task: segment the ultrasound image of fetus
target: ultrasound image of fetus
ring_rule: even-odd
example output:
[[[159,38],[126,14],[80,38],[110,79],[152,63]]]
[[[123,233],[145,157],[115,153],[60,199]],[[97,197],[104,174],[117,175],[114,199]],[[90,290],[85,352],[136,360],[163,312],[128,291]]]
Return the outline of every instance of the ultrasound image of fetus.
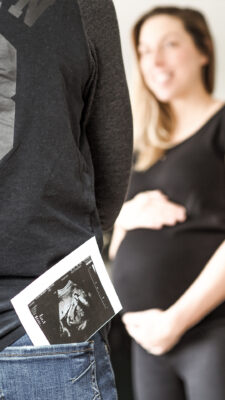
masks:
[[[81,331],[85,329],[88,323],[88,319],[86,313],[87,310],[90,306],[89,302],[90,294],[86,294],[84,290],[82,289],[76,284],[70,280],[69,280],[64,288],[57,290],[59,302],[59,309],[60,331],[60,337],[71,337],[74,329]]]

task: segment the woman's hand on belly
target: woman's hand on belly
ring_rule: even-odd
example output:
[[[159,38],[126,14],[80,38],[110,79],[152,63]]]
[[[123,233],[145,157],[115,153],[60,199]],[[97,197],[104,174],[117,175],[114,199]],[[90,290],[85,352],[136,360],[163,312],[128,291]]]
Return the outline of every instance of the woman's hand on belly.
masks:
[[[123,315],[122,319],[129,334],[134,340],[148,352],[155,355],[161,355],[171,350],[180,339],[182,335],[177,324],[174,324],[174,320],[170,318],[170,314],[165,311],[158,309],[151,309],[146,311],[136,312],[130,312]]]
[[[186,211],[184,207],[169,200],[167,196],[160,191],[156,190],[148,191],[142,192],[136,195],[133,199],[126,202],[123,207],[116,222],[116,226],[119,226],[125,230],[130,230],[142,228],[156,229],[160,229],[165,225],[169,226],[173,226],[179,222],[184,222],[186,219]]]
[[[122,241],[125,237],[127,231],[141,228],[159,230],[163,228],[163,226],[173,226],[186,220],[186,211],[184,207],[178,204],[171,202],[168,197],[158,190],[152,190],[139,193],[131,200],[125,202],[117,219],[115,224],[110,246],[109,251],[109,258],[114,259]]]

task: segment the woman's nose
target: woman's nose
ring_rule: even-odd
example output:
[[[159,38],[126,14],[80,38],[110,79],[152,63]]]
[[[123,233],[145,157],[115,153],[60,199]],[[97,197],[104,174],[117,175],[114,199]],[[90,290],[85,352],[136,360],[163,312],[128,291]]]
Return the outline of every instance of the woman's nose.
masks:
[[[152,60],[154,65],[156,66],[160,66],[164,64],[165,62],[165,58],[162,50],[160,49],[157,50],[156,49],[153,55],[153,60]]]

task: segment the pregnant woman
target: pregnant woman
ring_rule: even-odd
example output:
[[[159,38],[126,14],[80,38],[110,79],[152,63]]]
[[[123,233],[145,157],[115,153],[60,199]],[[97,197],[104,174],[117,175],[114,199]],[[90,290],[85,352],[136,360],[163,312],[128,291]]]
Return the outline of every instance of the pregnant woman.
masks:
[[[110,250],[111,259],[115,257],[114,266],[114,281],[124,309],[123,321],[133,341],[132,345],[133,375],[136,400],[225,400],[225,394],[225,240],[225,170],[224,165],[225,143],[225,105],[213,97],[214,71],[214,52],[212,40],[206,21],[198,11],[171,7],[161,7],[152,10],[143,16],[136,24],[133,31],[134,44],[138,63],[136,92],[134,98],[134,123],[136,134],[136,148],[135,163],[128,196],[116,224]]]

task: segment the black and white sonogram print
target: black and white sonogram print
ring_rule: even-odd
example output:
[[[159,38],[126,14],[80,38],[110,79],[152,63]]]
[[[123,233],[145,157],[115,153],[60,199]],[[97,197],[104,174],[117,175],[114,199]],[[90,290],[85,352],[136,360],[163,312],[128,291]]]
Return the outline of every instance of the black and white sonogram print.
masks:
[[[58,290],[59,308],[59,317],[61,333],[61,336],[66,335],[71,338],[72,334],[72,328],[76,327],[79,330],[84,330],[88,323],[87,318],[85,311],[90,305],[88,300],[90,295],[85,293],[86,292],[76,284],[69,280],[64,288]]]
[[[50,344],[71,343],[81,342],[86,340],[92,336],[95,332],[114,316],[114,311],[101,283],[93,263],[91,257],[88,257],[59,279],[39,296],[29,304],[29,309],[48,340]]]

